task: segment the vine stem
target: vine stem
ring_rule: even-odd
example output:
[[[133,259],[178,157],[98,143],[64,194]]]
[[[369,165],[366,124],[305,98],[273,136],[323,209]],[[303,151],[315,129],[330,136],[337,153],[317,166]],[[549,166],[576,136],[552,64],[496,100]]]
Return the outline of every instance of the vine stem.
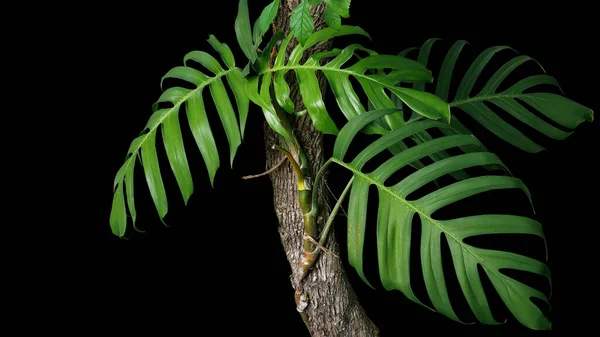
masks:
[[[300,167],[296,161],[291,153],[284,149],[280,146],[276,145],[273,145],[272,148],[277,150],[283,153],[291,164],[294,171],[297,177],[297,183],[298,189],[299,191],[303,191],[307,190],[307,188],[304,181],[305,179],[304,174]]]
[[[303,247],[304,253],[303,260],[301,264],[302,273],[300,279],[302,280],[310,268],[314,264],[315,254],[313,254],[313,244],[307,237],[316,237],[317,235],[316,217],[312,212],[312,200],[314,196],[312,189],[305,182],[305,177],[303,171],[298,164],[291,153],[277,145],[273,145],[273,149],[276,149],[284,154],[290,162],[297,177],[297,182],[299,203],[303,213],[304,227],[304,232]]]
[[[338,212],[341,207],[343,201],[350,190],[353,183],[355,177],[352,176],[339,198],[331,212],[328,218],[315,249],[312,253],[314,257],[307,269],[309,272],[317,259],[321,250],[320,247],[323,247],[333,223],[333,221]],[[301,280],[303,280],[308,274],[308,272],[302,275]]]

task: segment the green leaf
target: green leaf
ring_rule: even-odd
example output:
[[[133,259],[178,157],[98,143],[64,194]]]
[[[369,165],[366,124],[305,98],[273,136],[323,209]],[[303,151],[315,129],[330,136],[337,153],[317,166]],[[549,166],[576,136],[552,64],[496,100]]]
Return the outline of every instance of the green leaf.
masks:
[[[262,50],[256,63],[254,67],[257,72],[261,72],[265,70],[268,66],[270,61],[272,51],[276,44],[280,41],[285,38],[284,34],[281,30],[277,30],[273,35],[270,40],[266,47]]]
[[[183,66],[179,66],[171,69],[162,77],[160,86],[162,90],[164,80],[168,78],[174,78],[186,81],[195,85],[198,86],[202,84],[208,80],[207,76],[201,72],[193,68]]]
[[[489,62],[494,55],[501,51],[512,49],[507,46],[495,46],[487,49],[480,54],[467,71],[463,79],[460,84],[456,95],[455,100],[460,100],[468,98],[473,87],[479,76],[485,67]]]
[[[344,18],[348,18],[350,16],[349,11],[350,4],[351,0],[327,0],[328,6],[342,17]]]
[[[563,96],[550,93],[532,93],[522,95],[521,99],[535,108],[542,114],[563,126],[574,129],[585,120],[591,123],[594,119],[594,115],[592,110]],[[566,111],[570,113],[563,113]]]
[[[401,57],[390,55],[371,55],[373,56],[368,56],[362,59],[351,67],[347,68],[351,71],[355,71],[364,74],[369,69],[380,69],[389,68],[395,70],[404,70],[408,69],[415,70],[421,70],[426,75],[428,79],[432,80],[431,73],[427,68],[419,63],[412,60]]]
[[[141,145],[141,156],[146,179],[150,192],[152,198],[159,215],[162,220],[168,211],[168,204],[158,161],[155,144],[156,134],[156,130],[154,130],[150,132],[149,131],[147,140]]]
[[[407,88],[396,87],[398,88],[389,89],[414,111],[428,118],[433,119],[441,118],[450,124],[451,116],[450,109],[447,103],[435,95]]]
[[[592,110],[561,95],[544,92],[524,92],[540,85],[551,85],[561,89],[555,78],[545,74],[534,75],[520,79],[503,91],[497,89],[523,64],[534,62],[544,70],[536,60],[526,55],[518,55],[505,62],[486,80],[480,76],[498,53],[513,49],[507,46],[497,46],[486,49],[473,61],[459,83],[454,100],[448,98],[453,76],[461,76],[453,73],[461,52],[468,43],[464,41],[457,41],[446,54],[438,78],[435,94],[449,103],[449,107],[463,110],[473,120],[504,141],[528,153],[536,153],[542,151],[544,147],[535,142],[527,135],[527,131],[535,130],[545,136],[555,140],[566,139],[581,122],[594,120]],[[489,106],[492,105],[524,123],[518,126],[511,124]],[[457,118],[453,117],[450,125],[454,131],[466,134],[472,134]],[[427,60],[433,40],[428,40],[420,50],[419,61]],[[537,116],[530,107],[556,124],[571,130],[563,130]],[[483,88],[477,93],[472,93],[475,83],[483,82]],[[419,85],[414,88],[424,91],[426,87]]]
[[[245,127],[249,110],[249,100],[246,94],[245,88],[245,84],[246,80],[238,69],[227,74],[227,81],[235,97],[238,110],[239,117],[240,123],[240,131],[242,139],[244,135]]]
[[[207,117],[203,99],[202,92],[198,91],[186,101],[186,112],[191,131],[194,138],[204,160],[208,172],[210,183],[214,188],[214,177],[220,165],[220,161],[215,141]]]
[[[250,100],[261,107],[266,120],[270,127],[279,134],[293,143],[293,139],[282,124],[280,119],[277,114],[276,110],[270,102],[260,95],[258,88],[259,77],[248,78],[246,85],[246,91]],[[261,91],[268,92],[268,87],[270,84],[269,75],[263,75],[261,89]]]
[[[313,33],[314,29],[314,21],[311,13],[310,12],[308,2],[304,1],[297,6],[292,12],[290,19],[290,28],[292,33],[296,38],[301,45],[305,44],[309,36]]]
[[[125,179],[127,198],[127,205],[132,218],[132,222],[135,229],[136,227],[136,219],[137,215],[135,206],[134,195],[134,174],[135,162],[137,155],[135,152],[131,159],[130,157],[129,165],[125,174]],[[125,231],[125,229],[122,230]]]
[[[238,148],[241,143],[240,127],[239,128],[233,107],[229,99],[224,85],[221,79],[219,79],[210,83],[210,92],[218,112],[220,118],[223,125],[230,149],[230,165],[233,166],[233,161]]]
[[[233,54],[231,50],[228,46],[227,44],[219,42],[217,38],[213,35],[210,35],[208,41],[215,50],[219,53],[225,64],[228,68],[231,68],[235,67],[235,62]]]
[[[325,0],[308,0],[310,5],[314,5],[313,6],[317,5]]]
[[[201,51],[192,51],[185,55],[184,60],[184,64],[187,64],[188,60],[192,60],[199,63],[215,74],[219,74],[219,73],[225,72],[217,60],[211,55],[205,52]]]
[[[364,30],[361,28],[356,26],[342,25],[338,29],[328,28],[324,28],[317,31],[310,35],[305,44],[297,50],[301,53],[307,50],[307,49],[320,42],[328,40],[332,38],[337,37],[349,35],[361,35],[366,37],[370,39],[370,35]],[[299,62],[298,56],[290,55],[291,62],[295,64],[295,63]]]
[[[308,38],[304,46],[298,45],[293,49],[286,60],[285,51],[293,35],[289,35],[283,42],[272,68],[264,68],[259,74],[273,74],[275,97],[280,107],[293,114],[295,107],[290,97],[290,88],[285,80],[287,72],[294,71],[299,81],[299,91],[307,111],[317,129],[325,133],[336,134],[338,130],[323,101],[316,76],[320,71],[324,74],[334,94],[339,108],[346,118],[350,120],[366,111],[358,92],[349,79],[354,76],[371,104],[377,109],[394,108],[399,104],[392,99],[405,103],[420,115],[433,119],[442,119],[450,122],[450,112],[448,104],[434,95],[396,86],[400,82],[432,81],[433,77],[428,69],[420,63],[403,57],[388,55],[381,55],[358,44],[350,45],[342,50],[336,49],[314,54],[301,64],[305,51],[311,46],[332,37],[354,34],[368,36],[366,32],[359,27],[341,26],[340,29],[325,28],[314,33]],[[363,131],[368,134],[385,134],[387,130],[401,127],[405,124],[401,111],[384,116],[383,119],[365,127]],[[351,66],[345,66],[358,49],[371,55],[360,59]],[[386,73],[382,70],[392,70]]]
[[[257,19],[254,24],[252,30],[253,34],[252,36],[253,42],[253,46],[255,46],[257,48],[262,42],[263,33],[262,35],[260,32],[260,21],[261,20]]]
[[[235,26],[234,24],[237,39],[240,46],[242,50],[251,63],[255,62],[257,55],[252,40],[252,34],[250,24],[249,14],[248,9],[247,0],[240,0],[238,7],[238,14],[235,21]]]
[[[161,127],[161,131],[166,152],[171,168],[174,174],[186,205],[193,191],[193,183],[184,147],[179,121],[178,108],[175,112],[166,117]]]
[[[281,71],[274,74],[274,85],[275,97],[278,103],[283,109],[289,113],[293,113],[295,108],[294,104],[290,97],[290,89],[288,84],[285,79],[286,71]],[[274,67],[282,67],[285,61],[287,48],[290,42],[293,37],[293,34],[289,34],[282,42],[279,48],[279,50],[274,63]]]
[[[321,91],[317,77],[314,71],[298,69],[296,73],[299,83],[300,92],[302,96],[303,102],[312,121],[316,129],[324,133],[336,135],[339,131],[332,119],[329,116],[325,108],[325,104],[322,98]]]
[[[530,200],[530,193],[521,180],[509,176],[487,175],[466,179],[432,191],[416,199],[410,197],[411,193],[451,172],[482,166],[505,166],[497,156],[486,151],[476,138],[470,135],[455,135],[429,139],[409,148],[401,145],[403,140],[434,128],[441,130],[449,126],[433,120],[416,121],[390,132],[375,140],[351,159],[345,158],[356,135],[367,125],[389,114],[396,113],[396,109],[372,111],[359,115],[348,122],[337,136],[331,161],[349,170],[355,176],[348,204],[348,259],[360,277],[371,286],[364,272],[364,245],[368,214],[369,188],[374,186],[378,195],[376,234],[378,267],[382,285],[387,290],[399,290],[416,303],[425,306],[415,295],[411,282],[412,221],[415,216],[421,221],[420,258],[425,286],[434,310],[456,321],[461,322],[455,313],[448,293],[442,259],[442,241],[447,241],[460,287],[467,302],[478,321],[487,324],[501,324],[493,318],[477,267],[482,267],[503,302],[520,323],[532,329],[551,329],[551,323],[531,299],[533,297],[549,302],[545,294],[502,273],[502,269],[515,269],[537,274],[550,280],[550,270],[544,263],[515,253],[475,247],[465,243],[465,239],[473,236],[495,234],[530,234],[544,239],[541,224],[531,218],[507,214],[487,214],[442,220],[435,217],[435,212],[443,207],[486,192],[507,189],[521,190]],[[473,152],[449,156],[422,168],[393,184],[386,183],[387,179],[406,166],[424,157],[455,147],[473,147]],[[368,173],[364,172],[365,164],[385,150],[396,146],[396,154]]]
[[[439,78],[437,83],[436,90],[435,94],[444,100],[448,102],[448,97],[453,71],[460,53],[467,42],[463,40],[455,42],[451,48],[444,59],[440,72]]]
[[[126,229],[126,214],[124,197],[123,192],[123,186],[120,182],[116,188],[116,190],[113,197],[113,201],[110,216],[110,226],[113,234],[120,237],[124,236]]]
[[[275,18],[277,14],[279,7],[279,0],[275,0],[264,8],[261,14],[257,20],[257,24],[255,24],[254,39],[256,46],[261,42],[257,42],[258,36],[262,37],[268,30],[271,24]]]
[[[174,78],[183,80],[195,85],[194,90],[180,87],[172,87],[165,90],[152,107],[153,112],[146,124],[143,133],[132,141],[129,147],[125,161],[115,176],[114,189],[123,194],[123,184],[125,184],[127,196],[127,203],[134,227],[137,231],[136,220],[134,174],[135,161],[139,158],[142,163],[147,184],[155,206],[161,219],[165,216],[168,210],[167,199],[159,165],[155,142],[157,130],[160,126],[167,159],[186,204],[194,189],[180,125],[179,114],[180,108],[184,103],[190,129],[207,167],[210,182],[214,187],[214,178],[220,163],[215,140],[206,114],[203,97],[203,90],[208,86],[229,143],[231,163],[240,144],[248,113],[249,101],[246,91],[246,82],[239,68],[236,68],[231,50],[225,44],[221,44],[214,36],[209,36],[209,42],[219,54],[229,69],[225,71],[219,62],[211,55],[201,51],[192,51],[184,56],[184,64],[191,60],[199,63],[212,73],[211,77],[193,68],[185,66],[172,68],[162,79]],[[110,221],[111,227],[116,235],[122,236],[126,228],[126,214],[121,197],[115,193]],[[240,124],[224,84],[223,77],[227,78],[227,82],[235,96]],[[169,103],[169,107],[159,109],[159,103]]]
[[[162,119],[155,117],[160,115],[158,110],[158,104],[166,102],[172,103],[175,107],[180,101],[183,101],[191,91],[191,90],[179,87],[172,87],[164,91],[156,102],[153,104],[152,109],[155,112],[148,122],[146,127],[152,128],[161,123]],[[169,113],[172,111],[169,109],[160,109],[164,113]],[[164,118],[164,116],[161,117]]]
[[[433,38],[426,41],[421,48],[419,52],[418,58],[418,62],[422,64],[423,66],[427,67],[430,52],[432,47],[435,42],[441,40],[437,38]],[[413,88],[420,91],[424,91],[425,89],[425,83],[414,83]]]
[[[408,48],[402,51],[398,54],[398,56],[405,57],[407,56],[407,54],[414,50],[418,50],[420,49],[415,47],[412,47]]]
[[[330,27],[334,29],[339,29],[341,26],[341,19],[340,15],[329,7],[327,7],[324,14],[324,18],[326,23],[328,27]]]
[[[544,148],[530,139],[517,129],[505,121],[496,114],[482,102],[473,102],[471,103],[462,105],[461,108],[463,110],[479,123],[497,136],[503,139],[510,139],[512,144],[523,150],[531,153],[535,153],[543,150]]]
[[[273,49],[277,43],[285,38],[285,36],[281,30],[277,30],[277,31],[271,38],[269,42],[263,51],[261,56],[266,60],[267,62]],[[267,63],[266,61],[265,64]]]
[[[130,158],[127,158],[127,159],[124,164],[120,167],[116,175],[115,176],[113,183],[113,193],[116,189],[118,184],[120,184],[124,178],[125,174],[130,162]]]

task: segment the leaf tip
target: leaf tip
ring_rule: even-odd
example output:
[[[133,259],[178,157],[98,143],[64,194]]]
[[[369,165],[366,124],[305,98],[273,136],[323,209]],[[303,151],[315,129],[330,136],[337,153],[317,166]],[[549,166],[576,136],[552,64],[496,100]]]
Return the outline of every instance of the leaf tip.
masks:
[[[145,233],[145,230],[140,229],[137,225],[134,219],[133,223],[133,227],[136,232],[141,233]]]
[[[372,40],[372,38],[368,32],[362,28],[358,26],[355,27],[359,30],[359,34],[364,36],[368,38],[371,42]]]
[[[520,52],[513,48],[509,46],[505,45],[506,46],[500,46],[500,50],[506,50],[504,49],[510,50],[514,52],[518,55],[520,55]]]
[[[183,196],[184,200],[184,205],[187,206],[188,204],[188,202],[193,192],[193,189],[187,193]]]
[[[451,110],[449,105],[447,103],[445,110],[444,108],[444,113],[442,116],[442,117],[447,123],[449,125],[451,124],[452,118],[451,119],[452,115]]]
[[[594,120],[594,111],[591,109],[589,109],[589,112],[585,117],[588,122],[593,122]]]
[[[527,57],[527,60],[529,60],[533,61],[540,67],[542,71],[546,74],[547,72],[541,63],[537,60],[536,59],[529,56],[525,56]]]

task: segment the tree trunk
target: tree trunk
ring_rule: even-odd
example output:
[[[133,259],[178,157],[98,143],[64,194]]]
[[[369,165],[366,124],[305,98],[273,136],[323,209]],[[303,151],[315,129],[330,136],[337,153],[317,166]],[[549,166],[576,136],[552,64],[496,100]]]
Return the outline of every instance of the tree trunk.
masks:
[[[321,253],[317,261],[308,275],[304,280],[300,280],[304,233],[303,216],[298,200],[298,191],[295,174],[290,165],[286,163],[270,174],[274,191],[274,204],[279,223],[279,234],[292,271],[292,285],[295,291],[296,298],[302,297],[302,303],[298,307],[312,337],[355,336],[379,336],[378,329],[369,319],[360,305],[343,268],[340,258],[326,253]],[[323,135],[315,129],[310,118],[306,114],[293,121],[293,129],[310,163],[310,174],[314,179],[314,175],[323,164],[324,156]],[[280,144],[279,136],[265,124],[266,166],[270,168],[278,164],[282,154],[273,150],[271,145]],[[291,12],[301,0],[283,0],[274,24],[278,28],[289,34],[289,21]],[[317,220],[319,233],[329,214],[323,180],[320,186],[313,186],[313,193],[319,193],[319,213]],[[290,72],[289,81],[292,99],[296,106],[296,111],[303,110],[295,75]],[[323,16],[325,3],[312,8],[316,31],[324,26]],[[325,245],[331,252],[339,256],[339,247],[332,230]],[[331,48],[331,40],[314,46],[308,54]],[[325,84],[323,75],[319,73],[322,92]],[[288,52],[293,48],[292,43]]]

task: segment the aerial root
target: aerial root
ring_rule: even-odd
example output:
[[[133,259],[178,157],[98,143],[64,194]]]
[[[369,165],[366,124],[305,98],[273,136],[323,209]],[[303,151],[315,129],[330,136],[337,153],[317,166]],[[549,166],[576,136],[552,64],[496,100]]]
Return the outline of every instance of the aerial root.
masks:
[[[284,156],[282,156],[282,157],[278,163],[274,166],[268,170],[262,173],[256,175],[252,175],[244,176],[241,178],[245,180],[256,178],[267,175],[273,172],[281,166],[285,161],[286,157]]]

